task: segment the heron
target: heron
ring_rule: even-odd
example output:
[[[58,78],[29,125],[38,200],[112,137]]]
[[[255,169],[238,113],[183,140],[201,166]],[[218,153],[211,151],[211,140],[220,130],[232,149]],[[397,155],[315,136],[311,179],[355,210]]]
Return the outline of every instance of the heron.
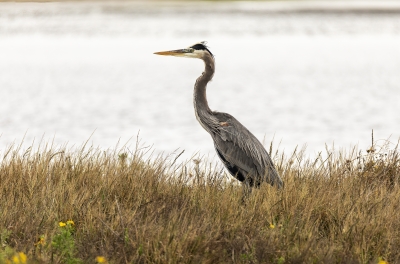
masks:
[[[215,59],[205,41],[203,41],[183,49],[155,52],[154,54],[160,55],[202,59],[205,65],[205,70],[197,79],[194,86],[194,92],[193,101],[196,118],[200,124],[211,136],[214,142],[215,149],[218,156],[230,174],[239,181],[242,182],[246,194],[250,193],[253,187],[259,188],[261,183],[265,182],[280,189],[283,187],[283,182],[273,163],[272,159],[262,144],[249,130],[230,114],[211,110],[208,105],[206,93],[207,85],[213,78],[215,71]]]

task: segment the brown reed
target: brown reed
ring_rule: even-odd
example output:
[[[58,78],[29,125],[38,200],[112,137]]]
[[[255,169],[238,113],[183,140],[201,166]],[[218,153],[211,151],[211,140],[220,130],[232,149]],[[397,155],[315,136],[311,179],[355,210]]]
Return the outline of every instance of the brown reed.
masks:
[[[307,159],[303,151],[295,151],[288,156],[275,151],[274,159],[285,182],[285,187],[281,192],[266,184],[252,193],[245,203],[241,203],[242,187],[220,170],[213,167],[205,160],[188,161],[180,164],[165,157],[152,155],[142,149],[111,151],[103,151],[85,146],[77,150],[44,146],[36,151],[13,146],[3,152],[0,163],[0,231],[3,235],[0,246],[0,253],[6,246],[26,253],[29,263],[60,263],[53,251],[51,241],[59,229],[58,222],[72,219],[75,224],[74,238],[77,252],[76,257],[87,263],[95,263],[96,256],[103,256],[111,263],[378,263],[378,259],[400,264],[400,222],[399,155],[396,147],[390,151],[372,146],[368,153],[358,152],[355,148],[349,153],[328,151],[314,160]]]

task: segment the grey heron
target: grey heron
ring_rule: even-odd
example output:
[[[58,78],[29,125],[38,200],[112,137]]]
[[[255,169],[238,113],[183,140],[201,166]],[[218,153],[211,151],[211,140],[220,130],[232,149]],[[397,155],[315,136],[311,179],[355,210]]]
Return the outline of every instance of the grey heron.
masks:
[[[241,182],[251,191],[251,187],[259,187],[262,182],[266,182],[279,188],[283,188],[283,182],[272,161],[267,151],[256,137],[244,126],[230,114],[210,110],[207,100],[206,93],[207,84],[211,81],[215,72],[215,58],[206,45],[206,42],[201,42],[184,49],[156,52],[153,54],[180,57],[195,58],[203,60],[205,64],[205,69],[201,76],[197,78],[194,88],[194,95],[193,99],[195,114],[197,119],[200,124],[212,137],[217,154],[231,175]]]

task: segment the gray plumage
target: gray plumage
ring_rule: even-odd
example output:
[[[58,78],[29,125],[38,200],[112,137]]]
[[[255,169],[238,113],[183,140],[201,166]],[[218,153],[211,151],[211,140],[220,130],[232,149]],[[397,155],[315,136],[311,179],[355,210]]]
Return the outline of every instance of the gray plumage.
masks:
[[[208,82],[212,80],[215,70],[215,62],[214,57],[205,45],[203,41],[186,49],[155,53],[155,54],[199,58],[203,60],[205,64],[205,69],[201,76],[197,79],[194,88],[194,95],[193,99],[196,118],[204,129],[210,134],[214,142],[214,146],[219,157],[231,175],[245,184],[245,187],[259,187],[262,182],[266,182],[279,188],[283,188],[283,182],[278,173],[268,153],[258,139],[244,126],[230,114],[214,111],[209,108],[206,95],[206,90]]]

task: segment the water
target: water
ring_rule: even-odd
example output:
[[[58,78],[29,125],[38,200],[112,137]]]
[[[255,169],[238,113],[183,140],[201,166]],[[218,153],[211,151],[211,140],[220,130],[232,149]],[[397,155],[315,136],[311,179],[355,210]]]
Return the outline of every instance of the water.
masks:
[[[185,149],[188,156],[196,152],[213,157],[213,145],[210,137],[196,121],[192,104],[193,84],[204,68],[202,61],[152,55],[156,51],[184,48],[198,41],[207,40],[211,50],[216,56],[216,75],[207,90],[211,109],[231,113],[267,145],[273,139],[280,149],[290,153],[296,146],[307,144],[307,153],[312,156],[325,149],[325,145],[347,149],[358,144],[362,150],[370,146],[372,128],[376,139],[389,139],[395,144],[400,136],[400,10],[397,5],[387,7],[356,10],[321,8],[310,3],[305,9],[295,10],[290,4],[252,3],[149,4],[130,2],[73,3],[0,3],[0,151],[13,143],[20,143],[23,139],[27,147],[34,141],[54,141],[54,145],[80,146],[86,141],[103,149],[114,148],[118,142],[134,146],[138,132],[143,145],[152,145],[156,152],[170,153],[177,149]]]

